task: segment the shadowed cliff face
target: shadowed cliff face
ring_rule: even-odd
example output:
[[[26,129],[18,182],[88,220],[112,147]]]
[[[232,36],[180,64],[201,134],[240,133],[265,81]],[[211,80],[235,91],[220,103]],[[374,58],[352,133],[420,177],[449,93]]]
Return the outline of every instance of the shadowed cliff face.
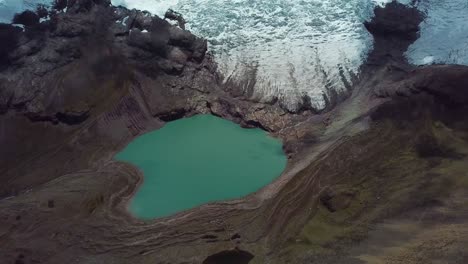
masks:
[[[427,263],[433,262],[466,263],[468,239],[467,177],[468,131],[468,67],[451,65],[415,67],[406,62],[402,52],[417,38],[418,26],[424,17],[417,11],[394,2],[375,10],[375,18],[365,25],[375,38],[375,48],[361,69],[361,74],[348,94],[331,98],[328,112],[316,113],[307,108],[296,114],[285,111],[275,102],[261,103],[249,101],[241,94],[231,95],[232,87],[222,87],[216,67],[206,50],[206,41],[161,19],[139,11],[110,6],[108,1],[75,0],[58,2],[48,21],[39,23],[28,14],[17,18],[25,22],[25,30],[9,25],[0,25],[0,179],[0,239],[5,242],[0,251],[0,262],[85,263],[227,263],[233,260],[249,263]],[[145,222],[131,218],[126,211],[126,204],[141,180],[141,174],[133,166],[115,161],[111,158],[130,141],[145,132],[160,128],[166,122],[198,113],[211,113],[234,121],[248,127],[260,127],[283,140],[289,157],[288,168],[278,180],[256,193],[238,200],[211,204],[166,218]]]
[[[0,69],[3,69],[2,70],[12,63],[11,62],[9,56],[10,52],[14,50],[17,47],[18,37],[20,34],[21,30],[20,28],[9,25],[4,24],[0,24],[0,38],[1,42],[0,57]]]

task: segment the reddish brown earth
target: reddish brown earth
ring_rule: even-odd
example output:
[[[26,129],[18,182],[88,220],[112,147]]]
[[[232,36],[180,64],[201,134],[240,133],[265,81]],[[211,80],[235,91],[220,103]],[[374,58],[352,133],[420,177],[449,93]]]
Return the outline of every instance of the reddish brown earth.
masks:
[[[317,111],[308,106],[306,97],[301,111],[293,114],[281,108],[281,102],[255,102],[233,84],[224,85],[211,56],[206,53],[206,41],[155,17],[143,13],[110,6],[106,0],[59,1],[58,10],[68,6],[68,12],[56,12],[50,21],[39,23],[32,13],[17,18],[27,26],[25,32],[10,25],[0,25],[0,263],[339,263],[468,263],[468,247],[468,67],[453,65],[412,66],[407,64],[402,52],[418,37],[418,26],[423,18],[416,10],[394,3],[375,10],[376,17],[365,25],[375,40],[374,48],[353,87],[347,94],[330,95],[327,110]],[[165,122],[199,113],[211,113],[234,121],[248,127],[259,127],[282,139],[289,158],[288,167],[279,179],[258,192],[238,200],[209,204],[169,217],[146,222],[131,217],[124,207],[143,177],[138,170],[130,165],[112,160],[113,155],[138,135],[162,127]],[[126,26],[114,22],[130,16]]]

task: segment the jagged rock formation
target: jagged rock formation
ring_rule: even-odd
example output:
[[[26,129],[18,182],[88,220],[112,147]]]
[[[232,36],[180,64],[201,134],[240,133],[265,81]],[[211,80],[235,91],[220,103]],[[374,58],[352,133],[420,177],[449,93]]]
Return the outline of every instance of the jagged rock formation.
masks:
[[[467,184],[468,124],[465,120],[468,102],[468,67],[449,65],[417,67],[407,64],[402,52],[417,38],[418,25],[424,19],[416,10],[393,2],[375,10],[376,17],[365,25],[375,38],[375,49],[361,69],[360,78],[346,98],[338,98],[336,107],[324,113],[316,113],[306,108],[300,113],[285,112],[276,102],[260,103],[247,100],[232,87],[222,87],[215,63],[206,51],[206,41],[147,13],[110,6],[107,0],[63,0],[47,15],[42,12],[20,14],[15,21],[24,24],[26,30],[10,25],[0,25],[0,179],[0,238],[3,243],[0,252],[0,261],[7,263],[226,263],[233,258],[246,263],[425,263],[432,261],[466,263],[468,243]],[[171,217],[145,222],[131,218],[124,208],[142,177],[131,165],[111,160],[113,155],[132,139],[144,132],[159,128],[166,122],[197,113],[212,113],[248,126],[260,127],[283,139],[290,158],[287,170],[278,180],[256,193],[242,199],[206,205]],[[51,20],[41,22],[36,18],[49,15]],[[381,241],[398,244],[396,249]],[[410,238],[399,233],[410,232]],[[385,219],[391,226],[381,224]]]

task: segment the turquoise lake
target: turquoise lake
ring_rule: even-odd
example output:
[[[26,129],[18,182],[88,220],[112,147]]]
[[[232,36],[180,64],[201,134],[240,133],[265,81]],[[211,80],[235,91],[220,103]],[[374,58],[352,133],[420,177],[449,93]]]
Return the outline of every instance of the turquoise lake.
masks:
[[[270,183],[282,173],[286,166],[287,159],[282,149],[281,141],[269,136],[265,131],[258,129],[245,129],[234,123],[211,115],[199,115],[192,117],[170,122],[159,130],[145,134],[135,139],[116,156],[117,160],[128,162],[140,169],[144,175],[144,180],[129,204],[129,210],[135,217],[143,219],[152,219],[167,216],[211,202],[240,198],[256,191]]]

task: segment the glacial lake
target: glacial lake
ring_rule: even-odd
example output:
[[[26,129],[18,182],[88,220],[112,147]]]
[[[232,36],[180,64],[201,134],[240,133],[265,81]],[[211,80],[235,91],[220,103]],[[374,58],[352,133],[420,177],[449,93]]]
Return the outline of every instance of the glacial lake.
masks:
[[[134,165],[142,171],[144,176],[143,182],[131,200],[128,208],[131,214],[140,219],[152,219],[167,216],[211,202],[222,201],[239,198],[255,192],[270,183],[282,173],[286,166],[287,159],[282,149],[281,141],[270,136],[264,131],[260,129],[245,129],[234,123],[211,115],[198,115],[193,117],[182,119],[167,123],[163,128],[143,135],[135,139],[114,157],[120,161],[124,161]]]

